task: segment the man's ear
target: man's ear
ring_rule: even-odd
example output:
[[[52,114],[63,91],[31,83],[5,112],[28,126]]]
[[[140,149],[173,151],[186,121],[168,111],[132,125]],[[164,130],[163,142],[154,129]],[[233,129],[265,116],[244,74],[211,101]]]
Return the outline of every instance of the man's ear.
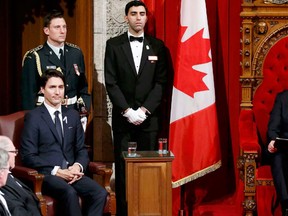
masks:
[[[44,34],[48,36],[49,34],[49,28],[48,27],[44,27],[43,30],[43,32],[46,33]]]

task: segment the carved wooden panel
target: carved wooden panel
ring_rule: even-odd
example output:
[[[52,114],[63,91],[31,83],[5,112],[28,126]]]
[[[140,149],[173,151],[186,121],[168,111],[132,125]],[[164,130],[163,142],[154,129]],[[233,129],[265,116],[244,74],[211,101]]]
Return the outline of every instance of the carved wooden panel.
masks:
[[[244,0],[242,6],[243,9],[240,15],[242,18],[242,25],[241,29],[242,37],[241,41],[242,45],[241,56],[242,54],[242,60],[241,64],[242,68],[242,73],[240,78],[242,93],[241,105],[242,109],[252,108],[252,98],[257,88],[261,83],[263,78],[262,67],[265,57],[271,47],[283,37],[287,36],[288,30],[288,4],[277,4],[277,2],[273,0]]]

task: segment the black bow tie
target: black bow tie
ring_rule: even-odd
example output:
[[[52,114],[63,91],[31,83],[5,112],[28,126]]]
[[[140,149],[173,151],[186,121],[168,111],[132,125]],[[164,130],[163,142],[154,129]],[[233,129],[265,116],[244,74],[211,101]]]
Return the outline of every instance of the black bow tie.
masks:
[[[134,41],[139,41],[140,43],[143,42],[143,37],[138,37],[130,36],[129,38],[131,42]]]

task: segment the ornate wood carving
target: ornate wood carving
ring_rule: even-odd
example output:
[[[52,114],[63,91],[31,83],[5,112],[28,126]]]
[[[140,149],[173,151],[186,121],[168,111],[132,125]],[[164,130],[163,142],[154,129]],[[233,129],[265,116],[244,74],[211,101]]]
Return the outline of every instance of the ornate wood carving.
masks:
[[[255,211],[256,209],[256,201],[253,199],[246,199],[243,203],[244,208],[247,212],[247,210],[250,211]],[[251,216],[253,215],[252,213]],[[247,213],[246,215],[248,215]]]
[[[242,47],[241,53],[242,57],[241,67],[242,65],[242,73],[240,77],[240,81],[242,88],[242,98],[241,105],[242,109],[248,109],[252,108],[252,98],[256,89],[261,83],[263,78],[262,67],[267,53],[272,46],[283,37],[287,36],[288,30],[288,4],[277,5],[282,0],[252,0],[254,1],[244,0],[242,5],[243,9],[241,13],[242,21],[242,28],[241,26],[242,37],[241,41]]]
[[[241,65],[242,69],[242,73],[240,77],[240,81],[242,93],[241,104],[241,109],[251,109],[253,106],[253,96],[258,87],[262,83],[263,77],[263,73],[262,69],[265,58],[271,47],[281,39],[288,36],[288,4],[285,4],[288,0],[243,0],[241,16],[242,18],[242,25],[241,29],[242,37],[241,41],[242,48],[241,52],[242,60]],[[245,152],[244,150],[239,158],[237,163],[240,173],[240,177],[243,181],[244,185],[244,192],[245,200],[243,204],[246,216],[251,216],[255,213],[256,207],[255,195],[256,193],[256,187],[261,185],[270,186],[274,185],[272,179],[256,179],[256,174],[258,154],[257,152]]]

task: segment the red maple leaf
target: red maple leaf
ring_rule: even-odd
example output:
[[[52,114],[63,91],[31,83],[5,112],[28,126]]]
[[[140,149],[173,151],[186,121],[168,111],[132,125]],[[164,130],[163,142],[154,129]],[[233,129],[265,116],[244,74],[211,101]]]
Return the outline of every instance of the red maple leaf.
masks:
[[[208,55],[210,48],[210,39],[205,39],[202,37],[204,28],[200,30],[183,43],[179,38],[178,42],[178,46],[176,64],[176,68],[174,80],[174,86],[179,90],[192,97],[194,97],[194,93],[196,92],[208,90],[208,88],[202,79],[208,74],[193,69],[192,66],[209,62],[212,61]],[[187,28],[188,27],[181,27],[180,32],[180,37],[181,39]]]

